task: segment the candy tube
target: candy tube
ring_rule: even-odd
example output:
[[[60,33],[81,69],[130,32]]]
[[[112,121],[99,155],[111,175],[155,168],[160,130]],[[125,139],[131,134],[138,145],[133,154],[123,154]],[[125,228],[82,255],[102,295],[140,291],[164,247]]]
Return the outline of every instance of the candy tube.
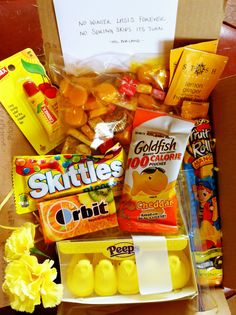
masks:
[[[60,127],[58,118],[51,105],[49,105],[45,97],[41,91],[39,89],[34,82],[30,81],[28,81],[23,84],[23,87],[28,97],[28,99],[32,106],[32,108],[37,116],[38,119],[48,135],[49,139],[51,140],[55,139],[56,136]]]
[[[220,221],[217,204],[216,184],[214,175],[213,142],[211,134],[211,126],[208,119],[199,119],[195,121],[195,127],[191,134],[184,159],[184,172],[187,182],[190,199],[191,222],[189,227],[191,231],[192,241],[192,246],[195,256],[198,280],[201,285],[212,285],[210,286],[220,285],[222,280],[222,251],[221,236]]]

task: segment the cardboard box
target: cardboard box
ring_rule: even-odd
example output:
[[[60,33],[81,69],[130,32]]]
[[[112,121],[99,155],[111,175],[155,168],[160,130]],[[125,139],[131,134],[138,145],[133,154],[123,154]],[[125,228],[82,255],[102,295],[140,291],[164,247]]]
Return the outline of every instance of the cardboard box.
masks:
[[[234,198],[236,183],[236,173],[234,169],[234,157],[236,141],[235,132],[236,110],[235,102],[236,96],[236,76],[220,81],[212,97],[212,107],[215,135],[217,139],[216,154],[216,159],[219,170],[218,182],[219,190],[219,203],[222,222],[224,250],[224,278],[223,285],[232,288],[236,288],[236,279],[235,260],[236,244],[234,240],[236,216],[234,209]],[[226,4],[226,0],[180,0],[179,4],[175,38],[175,45],[180,46],[185,44],[218,38]],[[88,307],[84,308],[77,304],[63,303],[59,306],[58,315],[95,313],[104,314],[114,313],[122,315],[132,314],[161,314],[191,315],[196,314],[196,300],[187,300],[168,303],[155,303],[131,306],[117,306],[94,308]],[[0,108],[0,121],[1,129],[0,140],[1,144],[0,169],[3,184],[0,195],[2,201],[11,189],[11,160],[13,155],[26,155],[35,154],[32,148],[2,108]],[[54,13],[52,0],[38,0],[38,7],[44,40],[45,55],[52,49],[60,50],[60,45]],[[11,197],[0,213],[1,224],[20,226],[22,222],[29,220],[34,221],[33,214],[22,216],[15,213],[13,198]],[[231,314],[221,289],[211,291],[209,298],[217,302],[217,309],[209,305],[213,309],[211,313],[207,312],[205,314],[224,314]],[[1,242],[1,265],[0,282],[3,283],[3,271],[4,267],[3,256],[3,250],[5,239],[10,233],[0,230]],[[0,291],[0,306],[2,307],[8,304],[6,296]]]

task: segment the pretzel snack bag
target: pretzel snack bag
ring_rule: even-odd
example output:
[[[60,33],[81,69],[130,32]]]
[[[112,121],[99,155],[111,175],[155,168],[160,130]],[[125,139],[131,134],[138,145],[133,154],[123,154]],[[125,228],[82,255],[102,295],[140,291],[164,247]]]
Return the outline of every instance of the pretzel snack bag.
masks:
[[[163,113],[150,111],[141,109],[137,109],[134,119],[133,128],[132,140],[129,152],[125,177],[125,181],[121,201],[118,213],[118,221],[121,229],[126,231],[171,234],[178,232],[177,221],[177,211],[178,205],[175,186],[190,132],[194,126],[192,122]]]

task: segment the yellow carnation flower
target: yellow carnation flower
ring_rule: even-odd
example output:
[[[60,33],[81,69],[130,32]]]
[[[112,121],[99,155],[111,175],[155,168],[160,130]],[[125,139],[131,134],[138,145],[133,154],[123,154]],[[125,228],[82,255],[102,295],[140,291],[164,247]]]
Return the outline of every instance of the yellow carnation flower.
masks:
[[[5,258],[8,262],[13,260],[18,259],[23,255],[26,254],[30,254],[30,249],[34,247],[35,227],[35,225],[29,222],[27,222],[22,226],[13,231],[9,238],[7,240],[5,246]]]
[[[20,259],[11,261],[7,266],[5,270],[5,280],[2,286],[4,292],[8,295],[11,307],[18,311],[33,313],[35,306],[40,304],[42,300],[44,307],[53,307],[59,304],[62,298],[63,288],[61,284],[56,284],[53,282],[56,278],[57,272],[55,268],[51,268],[54,262],[50,260],[46,260],[41,264],[39,264],[37,258],[34,256],[26,255],[22,255]]]

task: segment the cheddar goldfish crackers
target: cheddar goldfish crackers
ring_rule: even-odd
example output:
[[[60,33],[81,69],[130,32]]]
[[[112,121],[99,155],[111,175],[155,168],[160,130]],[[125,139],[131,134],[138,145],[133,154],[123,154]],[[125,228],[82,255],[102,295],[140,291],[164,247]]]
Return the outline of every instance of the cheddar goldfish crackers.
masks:
[[[175,189],[175,185],[190,132],[194,126],[192,122],[171,116],[165,113],[154,112],[141,109],[137,109],[134,119],[132,139],[127,164],[124,187],[118,214],[118,221],[121,229],[134,232],[144,232],[172,234],[178,232],[176,217],[178,205]]]

